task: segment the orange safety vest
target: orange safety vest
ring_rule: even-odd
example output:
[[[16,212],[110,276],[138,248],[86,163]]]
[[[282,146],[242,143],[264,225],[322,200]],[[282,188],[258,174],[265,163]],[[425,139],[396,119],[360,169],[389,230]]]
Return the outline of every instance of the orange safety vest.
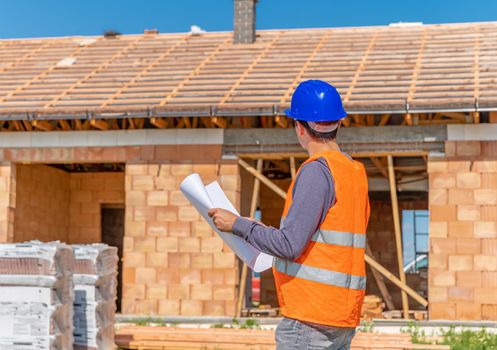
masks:
[[[317,154],[307,160],[304,164],[320,158],[325,159],[334,180],[336,201],[328,211],[322,223],[301,255],[294,261],[278,258],[274,258],[273,271],[277,292],[282,314],[288,318],[320,324],[341,327],[356,327],[360,321],[360,315],[365,293],[366,283],[365,264],[366,230],[369,217],[369,206],[367,176],[363,165],[359,162],[351,160],[339,151],[325,151]],[[295,182],[292,182],[287,194],[283,216],[284,220],[292,203],[292,190]]]

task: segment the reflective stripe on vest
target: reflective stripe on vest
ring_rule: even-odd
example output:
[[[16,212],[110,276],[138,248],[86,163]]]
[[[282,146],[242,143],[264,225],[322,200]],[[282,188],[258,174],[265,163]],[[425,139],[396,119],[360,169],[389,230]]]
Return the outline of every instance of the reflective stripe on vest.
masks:
[[[358,290],[366,290],[366,276],[358,276],[304,265],[283,259],[275,258],[274,261],[274,267],[279,272],[291,276],[325,284],[340,287]]]
[[[312,237],[312,241],[316,242],[350,247],[366,249],[366,234],[357,234],[349,232],[344,232],[331,230],[327,230],[319,229]]]

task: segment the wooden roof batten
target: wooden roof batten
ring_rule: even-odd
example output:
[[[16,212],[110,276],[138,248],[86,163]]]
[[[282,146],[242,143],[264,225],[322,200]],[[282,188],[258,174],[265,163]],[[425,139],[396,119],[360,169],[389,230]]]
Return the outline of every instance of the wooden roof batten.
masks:
[[[248,45],[231,44],[232,33],[207,33],[197,36],[186,34],[164,34],[126,35],[111,39],[97,38],[89,44],[78,45],[75,38],[0,40],[0,120],[66,120],[105,119],[191,117],[220,117],[281,116],[289,104],[292,92],[299,81],[312,78],[330,81],[341,91],[348,114],[354,115],[436,113],[474,113],[474,122],[478,121],[480,111],[497,111],[497,67],[492,63],[497,52],[497,22],[398,27],[370,27],[259,31],[258,42]],[[74,64],[62,67],[55,63],[69,57],[74,58]]]

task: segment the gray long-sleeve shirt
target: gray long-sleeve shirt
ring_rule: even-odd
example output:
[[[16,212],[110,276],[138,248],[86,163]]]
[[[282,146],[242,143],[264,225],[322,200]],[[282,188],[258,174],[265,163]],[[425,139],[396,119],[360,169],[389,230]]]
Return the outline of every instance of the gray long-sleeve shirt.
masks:
[[[265,253],[285,259],[294,260],[302,254],[312,237],[323,221],[329,208],[334,204],[336,198],[333,178],[324,159],[320,158],[304,165],[298,173],[293,190],[293,200],[288,212],[279,229],[262,225],[248,218],[240,217],[234,222],[233,233],[243,238],[259,250]]]

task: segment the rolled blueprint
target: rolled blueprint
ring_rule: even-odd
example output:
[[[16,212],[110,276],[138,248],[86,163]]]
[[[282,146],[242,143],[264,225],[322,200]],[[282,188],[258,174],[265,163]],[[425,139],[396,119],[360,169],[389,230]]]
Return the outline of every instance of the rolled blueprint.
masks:
[[[180,189],[184,195],[223,240],[246,265],[256,272],[261,272],[271,267],[273,261],[273,257],[258,250],[250,244],[241,238],[231,233],[222,232],[217,229],[208,215],[208,210],[214,208],[220,208],[225,209],[239,216],[239,214],[227,197],[217,181],[205,186],[201,178],[198,174],[194,173],[185,178],[180,185]]]

